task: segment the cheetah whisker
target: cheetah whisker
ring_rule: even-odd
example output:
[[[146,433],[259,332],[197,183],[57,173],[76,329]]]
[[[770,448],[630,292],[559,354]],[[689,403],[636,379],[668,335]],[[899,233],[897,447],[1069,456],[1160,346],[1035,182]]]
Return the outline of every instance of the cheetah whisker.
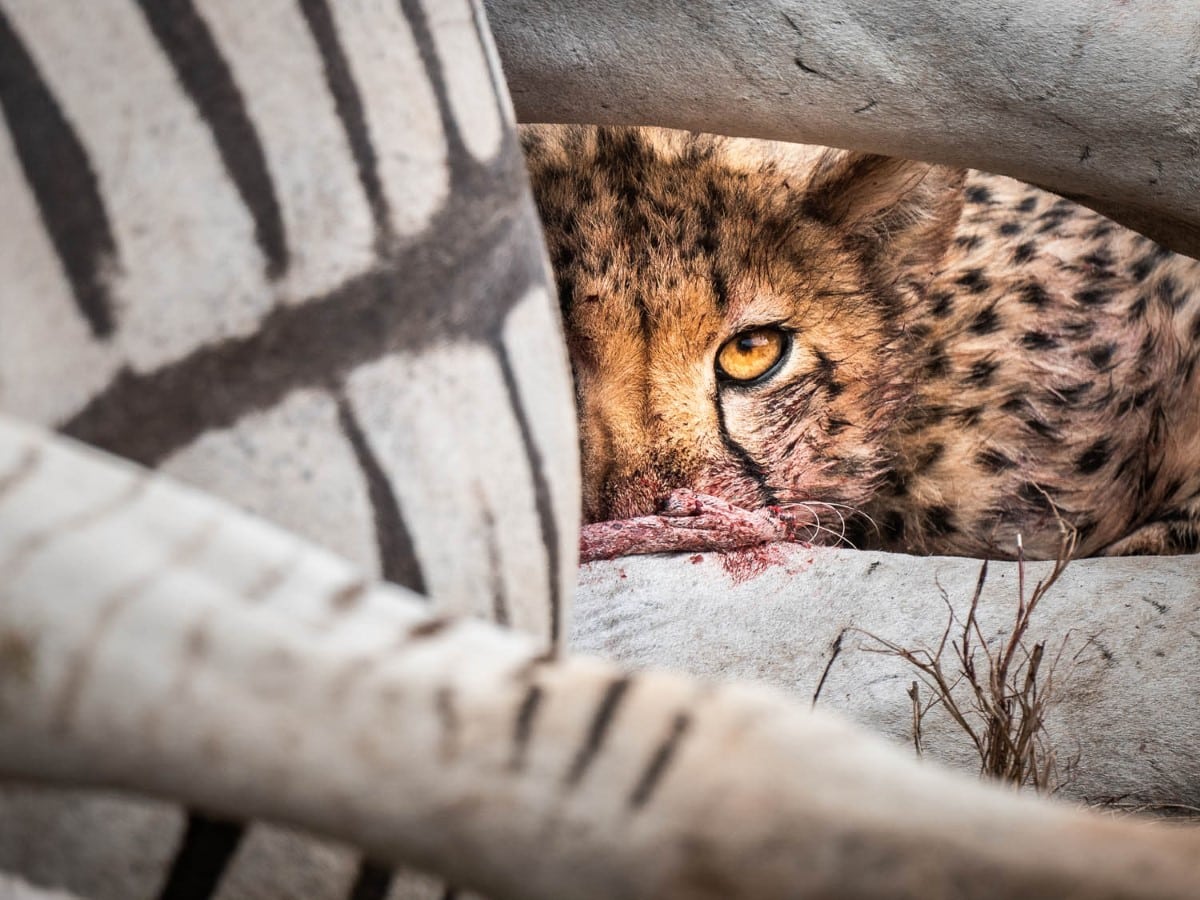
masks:
[[[784,508],[803,508],[813,515],[814,521],[806,526],[811,530],[814,537],[821,532],[828,534],[834,539],[834,546],[845,546],[857,550],[857,546],[846,537],[846,520],[836,509],[832,510],[838,515],[843,527],[840,532],[821,524],[819,514],[814,507],[825,505],[817,503],[810,504],[806,503],[796,503]]]
[[[864,511],[852,505],[829,501],[796,501],[790,503],[780,504],[780,509],[786,510],[796,508],[803,508],[815,514],[814,508],[819,506],[828,508],[837,514],[842,523],[843,535],[848,525],[847,518],[840,510],[845,510],[849,515],[861,518],[867,522],[875,533],[879,534],[879,526],[875,519]]]

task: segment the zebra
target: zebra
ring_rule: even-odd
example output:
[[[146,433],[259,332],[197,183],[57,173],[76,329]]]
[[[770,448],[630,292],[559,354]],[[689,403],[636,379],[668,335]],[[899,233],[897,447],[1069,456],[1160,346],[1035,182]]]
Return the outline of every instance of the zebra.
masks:
[[[406,882],[370,859],[406,859],[504,897],[784,896],[805,889],[922,895],[931,882],[1032,889],[1073,885],[1185,894],[1196,881],[1196,839],[1020,800],[923,767],[837,720],[755,687],[717,687],[560,654],[572,586],[578,491],[569,377],[554,318],[544,256],[512,136],[511,117],[478,8],[462,3],[222,2],[101,0],[78,9],[0,1],[0,183],[10,206],[0,265],[0,649],[0,769],[9,777],[83,783],[155,794],[208,812],[8,788],[0,815],[0,866],[39,888],[94,897],[454,896],[454,888]],[[263,818],[342,838],[367,852],[360,857],[235,819]]]
[[[469,0],[380,3],[274,0],[252,5],[206,0],[103,0],[83,6],[7,1],[0,5],[0,187],[10,213],[0,260],[0,409],[206,489],[337,551],[370,572],[424,595],[438,611],[486,617],[559,646],[573,579],[578,496],[571,397],[541,241],[503,84],[481,11]],[[121,804],[56,800],[13,788],[4,797],[0,868],[26,869],[48,884],[58,877],[55,840],[88,842],[63,886],[102,897],[232,896],[260,891],[259,857],[272,866],[270,896],[384,897],[391,878],[369,862],[326,861],[277,831]],[[112,833],[77,834],[90,817],[116,819]],[[134,861],[109,863],[139,841]]]

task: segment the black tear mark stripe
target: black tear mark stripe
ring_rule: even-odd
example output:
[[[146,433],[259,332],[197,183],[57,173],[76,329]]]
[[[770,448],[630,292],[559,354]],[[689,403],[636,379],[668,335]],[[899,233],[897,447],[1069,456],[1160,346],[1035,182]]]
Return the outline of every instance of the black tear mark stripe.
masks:
[[[337,404],[339,424],[353,451],[358,466],[364,477],[373,514],[375,535],[382,576],[386,579],[423,595],[427,593],[427,587],[411,535],[386,472],[373,452],[346,397],[338,397]]]
[[[210,130],[225,168],[254,220],[256,241],[266,260],[266,273],[272,280],[283,275],[288,265],[288,248],[282,215],[261,142],[246,109],[241,92],[207,25],[190,0],[140,0],[139,5],[150,28],[186,92]]]
[[[713,400],[717,413],[718,434],[725,448],[741,465],[744,472],[755,482],[760,495],[761,505],[768,506],[777,504],[777,496],[769,484],[765,470],[730,434],[726,424],[723,405],[718,394]]]
[[[632,683],[630,676],[622,676],[610,682],[604,691],[594,713],[583,743],[572,762],[564,782],[569,786],[575,786],[580,782],[601,748],[615,716]]]
[[[375,149],[371,142],[361,97],[348,60],[338,38],[336,26],[327,0],[299,0],[299,5],[322,59],[324,76],[355,163],[358,179],[366,197],[375,223],[377,248],[381,251],[392,236],[390,211],[379,177]]]
[[[241,824],[209,818],[198,813],[190,813],[184,834],[172,862],[166,879],[158,895],[158,900],[208,900],[214,895],[225,872],[244,835],[244,828]]]
[[[15,152],[37,204],[42,221],[71,288],[76,305],[95,338],[110,337],[114,329],[114,306],[107,279],[118,267],[118,250],[95,172],[84,147],[4,13],[0,9],[0,104],[9,128]]]
[[[350,892],[347,896],[347,900],[384,900],[389,892],[392,885],[394,873],[391,869],[374,863],[364,857],[360,862]]]
[[[666,735],[655,751],[629,797],[628,803],[631,808],[640,809],[648,803],[677,754],[681,742],[691,727],[691,716],[681,711],[675,716]]]
[[[513,415],[517,423],[533,484],[535,504],[547,563],[549,610],[549,640],[552,647],[557,646],[561,638],[562,623],[560,573],[562,562],[559,555],[559,529],[555,518],[549,483],[545,469],[545,462],[532,434],[532,430],[517,383],[508,351],[501,340],[497,340],[495,349]]]

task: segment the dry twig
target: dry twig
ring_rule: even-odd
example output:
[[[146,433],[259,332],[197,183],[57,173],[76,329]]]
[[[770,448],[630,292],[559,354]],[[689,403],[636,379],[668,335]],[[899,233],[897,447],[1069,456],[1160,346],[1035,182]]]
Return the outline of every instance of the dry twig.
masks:
[[[917,680],[907,692],[912,704],[912,735],[918,755],[925,749],[921,723],[933,707],[941,706],[973,744],[980,760],[980,773],[1018,787],[1030,786],[1040,792],[1053,793],[1069,782],[1078,760],[1078,753],[1062,760],[1046,732],[1046,716],[1057,695],[1056,670],[1071,634],[1067,634],[1051,660],[1047,658],[1045,640],[1027,646],[1025,639],[1034,610],[1063,573],[1075,549],[1075,533],[1066,527],[1053,570],[1026,595],[1025,562],[1021,542],[1018,537],[1018,603],[1011,630],[995,650],[989,650],[977,618],[979,602],[988,572],[987,561],[982,564],[966,617],[960,622],[943,590],[941,595],[949,610],[947,622],[936,649],[910,649],[867,632],[862,633],[882,646],[882,652],[894,655],[914,666],[932,697],[922,704]],[[955,672],[947,670],[947,649],[951,649]]]

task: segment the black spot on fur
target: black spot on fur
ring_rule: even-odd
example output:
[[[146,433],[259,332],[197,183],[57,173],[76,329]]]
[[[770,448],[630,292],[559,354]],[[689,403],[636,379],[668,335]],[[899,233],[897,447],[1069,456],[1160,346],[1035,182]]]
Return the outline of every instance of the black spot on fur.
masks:
[[[1085,382],[1070,386],[1061,387],[1047,391],[1043,399],[1049,405],[1061,407],[1070,407],[1075,405],[1092,386]]]
[[[1139,294],[1137,298],[1129,308],[1128,321],[1135,322],[1140,320],[1144,317],[1148,307],[1148,297],[1144,292]]]
[[[1109,460],[1111,452],[1107,439],[1101,438],[1095,442],[1079,455],[1075,461],[1075,468],[1080,474],[1089,475],[1095,473]]]
[[[850,421],[839,417],[830,416],[827,420],[826,425],[826,432],[831,435],[837,435],[852,424]]]
[[[1155,388],[1151,387],[1143,390],[1134,395],[1131,399],[1133,409],[1140,409],[1146,405],[1151,398],[1155,396],[1157,392]]]
[[[1016,463],[1004,453],[992,446],[979,451],[975,456],[975,462],[986,471],[993,473],[998,473],[1015,467]]]
[[[1129,272],[1135,280],[1140,282],[1145,280],[1151,273],[1159,262],[1152,252],[1143,256],[1134,262],[1129,267]]]
[[[1180,477],[1177,476],[1170,479],[1166,484],[1163,489],[1162,495],[1165,500],[1171,500],[1179,493],[1183,486],[1184,482]],[[1185,515],[1180,511],[1175,511],[1172,518],[1181,518]]]
[[[1026,305],[1032,306],[1038,309],[1043,308],[1051,301],[1043,286],[1039,282],[1031,281],[1021,287],[1020,292],[1020,301]]]
[[[1054,230],[1060,227],[1065,219],[1070,218],[1066,213],[1052,209],[1042,214],[1039,218],[1042,224],[1037,229],[1037,234],[1044,234]]]
[[[881,530],[885,539],[890,543],[901,543],[905,541],[906,530],[904,518],[899,511],[890,511],[883,518],[881,524]]]
[[[923,370],[925,376],[929,378],[939,378],[945,376],[950,370],[950,361],[943,346],[939,343],[930,348],[929,354]]]
[[[1031,482],[1024,482],[1019,491],[1019,496],[1026,505],[1034,509],[1043,511],[1048,513],[1054,511],[1054,505],[1050,495],[1051,491],[1044,487]]]
[[[1096,323],[1094,319],[1079,319],[1068,322],[1064,327],[1070,339],[1076,341],[1087,340],[1094,332],[1096,327]]]
[[[932,328],[928,323],[920,322],[908,327],[907,334],[908,338],[913,342],[918,344],[922,342],[930,336],[932,332]]]
[[[1110,365],[1112,358],[1116,351],[1117,347],[1114,343],[1093,346],[1086,354],[1091,364],[1099,370],[1104,370]]]
[[[1055,336],[1039,331],[1028,331],[1023,334],[1021,338],[1021,343],[1025,348],[1033,350],[1044,350],[1057,348],[1060,344],[1059,340]]]
[[[1057,438],[1058,434],[1057,430],[1047,423],[1035,417],[1028,417],[1024,422],[1027,428],[1042,437],[1047,438]]]
[[[908,481],[906,475],[897,469],[891,469],[886,474],[883,480],[883,484],[886,492],[898,497],[904,497],[908,495],[909,489]]]
[[[961,235],[954,239],[955,245],[968,251],[977,249],[982,243],[982,238],[978,235]]]
[[[970,187],[965,191],[965,195],[967,202],[975,204],[988,204],[992,203],[992,197],[990,192],[986,186],[975,185]]]
[[[956,279],[956,283],[973,293],[982,293],[989,289],[991,283],[986,277],[982,269],[978,268],[972,268],[961,275]]]
[[[1154,291],[1156,297],[1169,308],[1173,311],[1179,308],[1186,296],[1179,288],[1177,282],[1169,275],[1160,280]]]
[[[817,360],[817,366],[813,374],[817,383],[824,387],[831,398],[837,398],[844,390],[845,386],[837,378],[837,362],[830,357],[823,350],[813,347],[813,353]]]
[[[1200,550],[1200,530],[1195,523],[1172,523],[1168,528],[1168,549],[1178,553],[1191,554]]]
[[[972,406],[958,410],[954,413],[954,417],[958,423],[965,427],[969,427],[977,425],[981,419],[984,408],[981,406]]]
[[[925,528],[931,536],[939,537],[954,533],[957,529],[952,511],[948,506],[942,505],[928,507],[923,517]]]
[[[1016,222],[1010,222],[1004,222],[999,226],[998,231],[1001,235],[1008,236],[1016,235],[1022,231],[1022,225]]]
[[[1037,198],[1035,195],[1031,195],[1024,198],[1016,207],[1018,211],[1026,213],[1031,212],[1037,207]]]
[[[930,298],[932,304],[931,309],[931,314],[938,318],[945,318],[953,311],[954,305],[954,294],[948,291],[939,291],[932,294]]]
[[[1022,264],[1027,262],[1036,254],[1036,247],[1033,242],[1027,241],[1018,245],[1013,252],[1013,261],[1018,264]]]
[[[977,335],[985,335],[993,333],[1000,328],[1000,320],[994,301],[976,314],[969,327],[970,331]]]
[[[1096,307],[1105,305],[1111,298],[1109,292],[1100,288],[1090,288],[1079,291],[1075,295],[1075,299],[1083,305],[1090,307]]]
[[[1150,360],[1158,348],[1158,342],[1154,339],[1154,335],[1152,331],[1147,331],[1145,337],[1141,339],[1141,347],[1138,348],[1138,365],[1144,367],[1150,365]]]
[[[982,388],[990,385],[999,366],[999,362],[990,358],[973,362],[965,381],[973,386]]]
[[[973,185],[967,188],[966,193],[967,203],[991,203],[991,191],[982,185]]]
[[[721,267],[714,262],[711,272],[711,281],[713,288],[715,305],[718,311],[724,311],[728,306],[728,290],[727,281]]]
[[[945,421],[951,412],[951,407],[937,403],[915,408],[909,416],[911,423],[919,427],[938,425]]]

